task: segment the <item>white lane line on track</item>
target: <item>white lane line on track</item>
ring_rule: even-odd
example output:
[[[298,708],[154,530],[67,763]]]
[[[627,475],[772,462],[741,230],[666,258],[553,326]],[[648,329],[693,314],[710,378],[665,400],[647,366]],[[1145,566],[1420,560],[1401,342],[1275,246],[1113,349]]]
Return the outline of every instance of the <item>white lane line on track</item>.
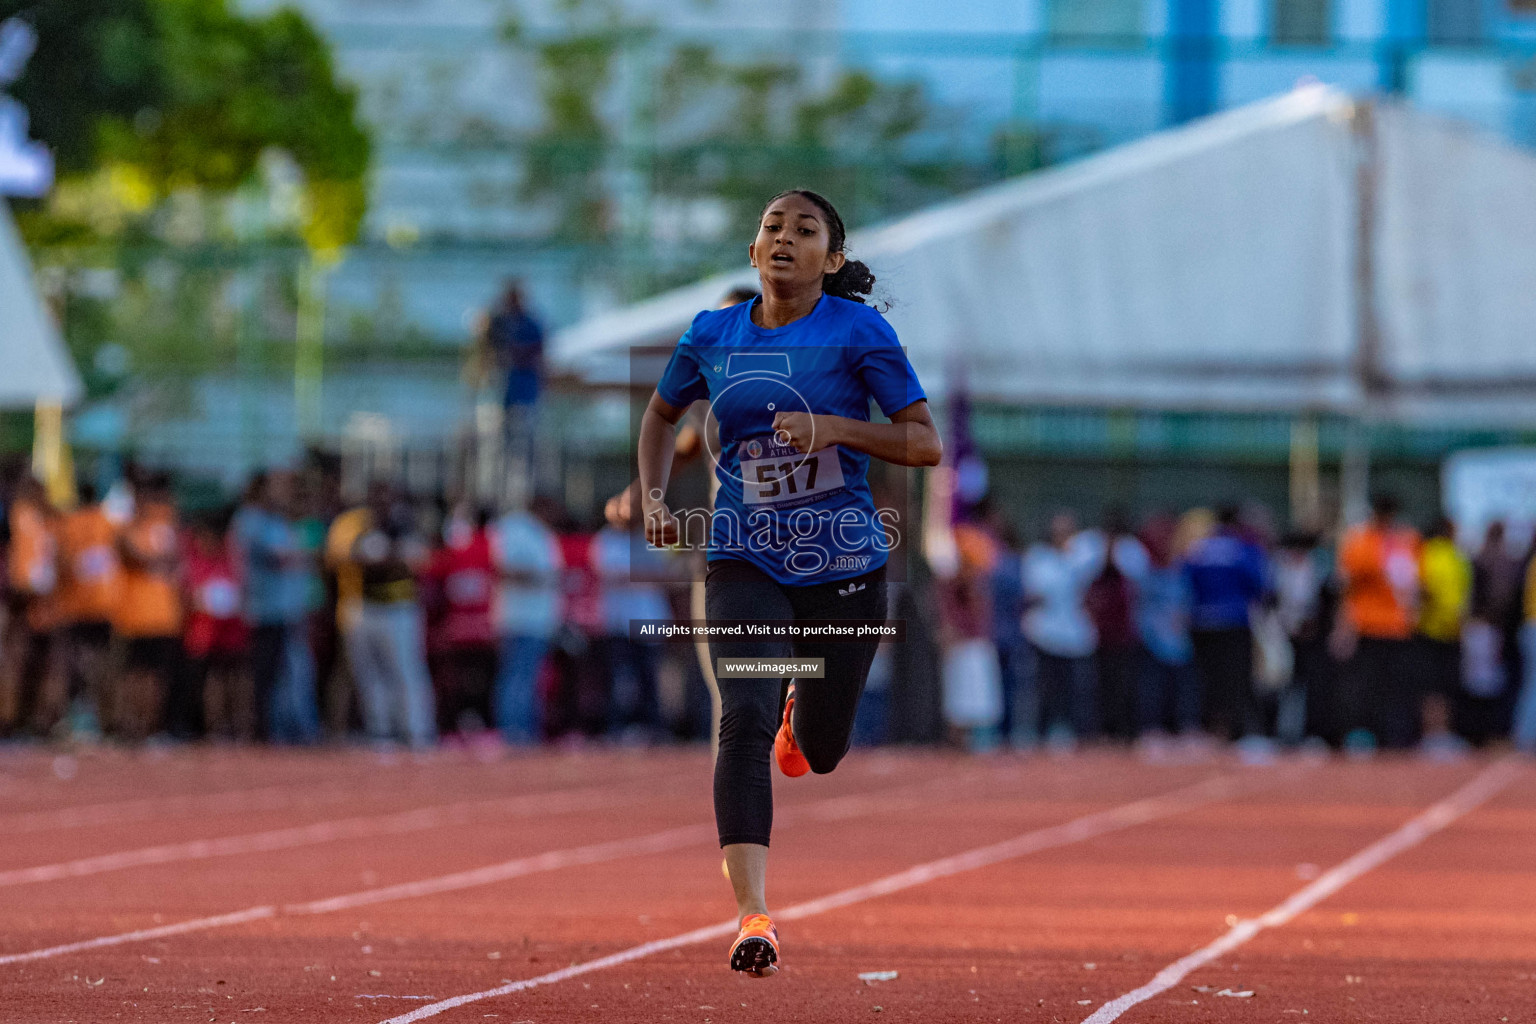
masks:
[[[9,836],[59,829],[139,822],[165,815],[206,814],[223,814],[285,809],[294,806],[338,801],[353,796],[356,792],[336,785],[308,791],[296,791],[294,786],[272,786],[257,789],[185,795],[83,805],[78,807],[13,813],[0,818],[0,835]]]
[[[1083,816],[1059,825],[1037,829],[994,844],[919,865],[876,880],[775,912],[775,920],[784,921],[809,917],[1041,851],[1069,845],[1180,813],[1236,791],[1236,780],[1220,776],[1164,794]],[[442,1000],[386,1020],[381,1024],[410,1024],[467,1004],[548,985],[671,950],[734,935],[739,927],[735,919],[640,945],[601,958],[495,988]]]
[[[219,916],[183,922],[93,939],[64,944],[19,954],[0,956],[0,965],[40,960],[72,953],[183,934],[189,932],[241,924],[276,916],[279,908],[272,906],[261,906]]]
[[[0,836],[82,827],[124,824],[192,814],[213,815],[279,810],[352,800],[373,795],[365,790],[360,792],[356,783],[350,786],[334,782],[319,786],[302,782],[252,789],[143,798],[129,801],[112,801],[56,809],[18,812],[0,817]],[[397,790],[381,790],[387,795],[401,795]]]
[[[1148,983],[1101,1006],[1082,1024],[1110,1024],[1131,1008],[1176,986],[1189,974],[1243,945],[1264,930],[1281,927],[1354,881],[1399,854],[1419,844],[1492,798],[1519,774],[1522,766],[1513,758],[1494,763],[1461,788],[1408,821],[1403,826],[1340,863],[1258,918],[1240,921],[1219,939],[1164,968]]]
[[[671,851],[717,839],[713,825],[699,824],[660,831],[643,836],[613,840],[519,858],[471,870],[307,902],[284,905],[284,914],[299,915],[327,913],[376,903],[407,899],[482,886],[543,872]],[[784,809],[778,815],[778,825],[790,825],[803,818],[825,821],[839,820],[868,813],[896,811],[921,802],[920,797],[894,798],[888,790],[871,794],[854,794]],[[939,780],[915,788],[923,790],[952,787],[953,780]]]
[[[660,853],[705,842],[714,835],[708,826],[691,825],[637,837],[548,852],[467,871],[308,902],[284,905],[284,913],[292,915],[321,914],[378,903],[413,898],[497,883],[537,873],[610,861],[625,857]]]
[[[302,778],[259,788],[190,793],[84,804],[77,806],[13,812],[0,817],[0,836],[7,837],[24,833],[152,820],[161,815],[208,814],[223,815],[338,802],[380,792],[397,797],[403,793],[389,786],[391,780],[379,778],[376,772],[394,765],[375,754],[373,763],[365,766],[376,774],[351,773],[357,762],[345,761],[340,765],[350,776],[350,780],[332,775],[320,779]],[[409,780],[424,787],[429,795],[434,785],[416,773]],[[383,785],[379,790],[358,789],[370,785]]]
[[[345,839],[402,834],[460,824],[482,822],[489,817],[521,815],[548,812],[561,813],[596,810],[626,803],[625,796],[610,785],[434,806],[386,814],[339,819],[234,836],[154,846],[40,866],[0,871],[0,888],[81,877],[131,868],[254,853],[272,852]]]
[[[232,913],[189,920],[170,925],[84,940],[0,957],[0,965],[37,961],[79,952],[245,923],[284,913],[294,915],[318,914],[381,902],[465,889],[570,866],[590,864],[632,855],[658,852],[716,838],[709,825],[698,825],[664,831],[626,840],[608,842],[518,858],[477,869],[287,906],[259,906]],[[830,822],[877,811],[898,810],[921,803],[920,792],[956,788],[954,778],[942,777],[915,787],[905,784],[868,793],[850,794],[786,808],[779,813],[779,824],[789,825],[802,817]],[[906,798],[892,795],[910,789],[915,791]]]

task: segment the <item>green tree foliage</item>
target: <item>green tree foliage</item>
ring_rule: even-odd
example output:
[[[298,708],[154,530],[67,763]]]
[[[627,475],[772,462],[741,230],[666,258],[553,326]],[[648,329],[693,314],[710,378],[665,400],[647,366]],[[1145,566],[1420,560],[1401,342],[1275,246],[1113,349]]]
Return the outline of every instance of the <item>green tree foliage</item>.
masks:
[[[643,177],[650,195],[687,201],[713,197],[727,202],[737,226],[756,217],[756,204],[789,182],[834,191],[869,213],[909,208],[928,196],[961,187],[966,176],[948,147],[922,145],[943,130],[943,116],[917,84],[884,82],[863,71],[843,71],[824,84],[816,82],[804,63],[786,59],[733,61],[700,42],[667,39],[647,25],[629,23],[609,0],[562,0],[553,30],[536,33],[515,22],[503,34],[512,49],[532,61],[540,86],[544,121],[531,138],[525,180],[526,195],[558,207],[562,234],[579,241],[600,241],[622,230],[613,200],[616,179]]]
[[[586,0],[562,0],[557,9],[565,21],[559,34],[532,39],[516,19],[508,19],[501,33],[506,44],[533,58],[544,115],[542,124],[524,140],[526,196],[556,206],[561,233],[585,242],[604,239],[611,216],[610,198],[604,180],[615,139],[613,130],[599,108],[612,83],[616,63],[625,46],[625,31],[619,14],[609,3]]]
[[[994,137],[991,149],[958,145],[955,112],[937,106],[918,83],[885,81],[863,70],[843,69],[827,75],[814,53],[805,59],[726,56],[718,46],[659,33],[653,26],[628,20],[613,0],[557,0],[553,22],[535,30],[515,19],[506,24],[502,39],[537,79],[543,121],[514,144],[524,153],[522,198],[554,213],[559,239],[603,247],[628,262],[624,289],[634,295],[695,276],[736,255],[767,197],[787,187],[811,187],[834,197],[851,226],[904,212],[1040,164],[1043,152],[1039,135],[1029,126],[1011,125]],[[682,221],[707,221],[722,240],[713,242],[652,220],[679,216]],[[655,242],[665,236],[683,245]]]
[[[30,111],[32,134],[49,145],[61,175],[87,173],[100,167],[100,130],[111,124],[131,126],[139,112],[153,110],[162,93],[154,58],[155,21],[148,0],[48,0],[38,3],[27,0],[0,0],[0,22],[19,15],[39,33],[39,44],[22,77],[10,90]]]
[[[25,220],[30,234],[55,237],[110,234],[180,190],[226,194],[252,179],[264,151],[275,149],[288,153],[303,172],[305,197],[301,231],[313,252],[332,253],[355,238],[365,209],[365,181],[370,161],[371,141],[358,120],[356,92],[338,81],[325,43],[299,13],[284,9],[263,17],[241,17],[226,0],[0,0],[0,19],[19,14],[38,30],[39,46],[14,92],[32,113],[33,134],[55,152],[63,192],[106,175],[105,196],[97,189],[91,201],[115,200],[129,215],[100,227],[71,214],[68,201]]]
[[[300,15],[288,9],[250,18],[239,13],[233,0],[0,0],[0,20],[20,16],[38,32],[38,47],[12,91],[31,113],[31,135],[52,149],[59,182],[46,201],[17,203],[18,222],[51,281],[69,344],[93,398],[135,381],[135,406],[185,402],[194,375],[236,363],[263,372],[271,361],[252,353],[294,343],[299,303],[295,280],[324,266],[356,237],[364,215],[372,144],[359,119],[356,92],[339,81],[326,43]]]
[[[726,202],[736,234],[750,229],[767,197],[788,187],[808,187],[838,198],[851,225],[907,210],[959,191],[976,181],[979,172],[958,159],[954,148],[932,144],[945,136],[939,111],[916,83],[883,83],[862,70],[842,70],[823,88],[817,89],[798,65],[770,62],[735,65],[711,62],[682,77],[682,95],[665,99],[666,106],[694,110],[706,96],[728,97],[728,102],[715,101],[716,113],[696,136],[666,150],[659,158],[655,179],[675,198],[713,196]]]

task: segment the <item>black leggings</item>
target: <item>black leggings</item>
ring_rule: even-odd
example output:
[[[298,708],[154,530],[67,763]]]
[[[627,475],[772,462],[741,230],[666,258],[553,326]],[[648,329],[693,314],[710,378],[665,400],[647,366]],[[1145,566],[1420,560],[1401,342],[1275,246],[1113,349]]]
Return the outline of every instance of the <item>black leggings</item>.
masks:
[[[721,846],[742,843],[768,845],[772,822],[772,767],[770,756],[780,722],[787,682],[768,678],[730,678],[716,673],[722,704],[718,751],[714,774],[714,803]],[[796,696],[792,725],[796,742],[815,773],[830,773],[849,749],[854,717],[879,640],[832,641],[822,638],[803,640],[710,639],[711,658],[824,658],[824,678],[795,680]],[[885,621],[887,610],[884,566],[856,578],[796,586],[782,585],[752,564],[738,560],[711,560],[706,577],[706,614],[709,622],[721,624],[744,620],[775,620],[819,623],[847,619]]]

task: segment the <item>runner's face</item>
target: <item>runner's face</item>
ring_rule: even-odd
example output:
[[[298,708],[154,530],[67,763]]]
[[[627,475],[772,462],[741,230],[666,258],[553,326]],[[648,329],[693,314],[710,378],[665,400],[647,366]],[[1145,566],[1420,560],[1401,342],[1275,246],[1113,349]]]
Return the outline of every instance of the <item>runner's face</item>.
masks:
[[[749,248],[750,259],[765,284],[792,291],[820,287],[823,275],[834,273],[843,265],[845,258],[842,252],[829,252],[830,238],[827,226],[818,207],[803,196],[789,195],[774,201],[763,215],[756,238]]]

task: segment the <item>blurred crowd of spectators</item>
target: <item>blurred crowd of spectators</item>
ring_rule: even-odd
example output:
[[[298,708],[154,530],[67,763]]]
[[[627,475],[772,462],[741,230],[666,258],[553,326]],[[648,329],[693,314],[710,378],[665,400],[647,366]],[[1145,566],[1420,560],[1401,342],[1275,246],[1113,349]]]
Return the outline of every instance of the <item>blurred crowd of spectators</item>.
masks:
[[[507,514],[408,497],[388,483],[374,482],[363,502],[343,502],[338,473],[319,464],[258,474],[237,506],[190,514],[177,508],[168,476],[132,469],[103,496],[83,482],[73,508],[57,508],[28,471],[11,473],[3,492],[4,616],[0,626],[0,735],[84,740],[217,739],[303,744],[342,738],[421,748],[443,743],[493,747],[575,737],[646,743],[709,736],[711,708],[704,672],[691,645],[635,640],[631,620],[686,620],[700,553],[655,552],[616,526],[578,523],[549,497]],[[987,502],[953,531],[955,556],[944,570],[892,588],[892,613],[907,621],[907,640],[877,657],[856,728],[856,741],[951,739],[976,748],[1119,741],[1171,753],[1229,740],[1253,756],[1305,742],[1355,750],[1417,747],[1438,756],[1505,739],[1536,750],[1536,560],[1496,522],[1469,554],[1443,519],[1421,534],[1398,521],[1395,502],[1379,497],[1372,519],[1336,537],[1275,533],[1234,507],[1149,517],[1134,530],[1119,515],[1090,530],[1063,511],[1035,544],[1022,545],[1005,510]]]
[[[0,731],[10,736],[121,740],[217,738],[299,744],[347,737],[420,748],[443,742],[500,746],[568,736],[613,736],[639,742],[708,736],[709,697],[689,646],[665,648],[629,640],[629,620],[668,620],[687,609],[687,560],[660,556],[640,583],[630,571],[631,536],[614,528],[582,529],[550,498],[499,518],[469,506],[410,500],[388,483],[374,483],[365,501],[348,508],[335,476],[312,468],[302,473],[278,469],[255,477],[238,506],[200,514],[181,514],[163,474],[133,472],[100,498],[84,483],[73,509],[57,509],[27,471],[15,474],[4,503],[5,613],[0,658]]]
[[[1464,551],[1449,520],[1439,519],[1422,534],[1399,521],[1397,501],[1385,494],[1376,497],[1370,519],[1332,538],[1302,532],[1276,536],[1258,515],[1245,518],[1236,506],[1151,517],[1134,530],[1117,514],[1100,529],[1081,530],[1071,512],[1058,513],[1040,542],[1023,547],[1002,510],[985,502],[970,521],[955,528],[956,555],[938,588],[945,654],[945,709],[950,725],[974,746],[995,743],[1068,745],[1094,737],[1140,743],[1151,753],[1227,740],[1259,758],[1284,745],[1309,743],[1356,751],[1415,748],[1442,757],[1510,737],[1526,750],[1536,750],[1536,558],[1497,522]]]

